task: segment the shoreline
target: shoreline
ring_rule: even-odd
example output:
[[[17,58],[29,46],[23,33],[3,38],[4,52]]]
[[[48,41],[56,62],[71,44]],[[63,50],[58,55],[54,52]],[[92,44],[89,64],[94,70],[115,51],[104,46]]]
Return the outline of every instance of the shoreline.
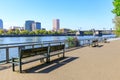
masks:
[[[37,35],[0,35],[0,37],[36,37],[40,36],[38,37],[43,36],[94,36],[90,34],[88,35],[89,34],[82,35],[70,34],[53,34],[47,35],[49,34],[45,35],[47,34],[43,35],[45,34],[41,34]],[[113,34],[102,34],[105,35],[115,35]],[[98,36],[101,37],[103,36]]]

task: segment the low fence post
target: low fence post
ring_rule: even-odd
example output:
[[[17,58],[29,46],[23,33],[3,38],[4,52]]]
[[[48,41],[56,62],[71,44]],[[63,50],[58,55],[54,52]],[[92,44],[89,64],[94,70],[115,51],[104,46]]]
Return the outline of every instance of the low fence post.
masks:
[[[9,63],[9,48],[6,48],[6,63]]]

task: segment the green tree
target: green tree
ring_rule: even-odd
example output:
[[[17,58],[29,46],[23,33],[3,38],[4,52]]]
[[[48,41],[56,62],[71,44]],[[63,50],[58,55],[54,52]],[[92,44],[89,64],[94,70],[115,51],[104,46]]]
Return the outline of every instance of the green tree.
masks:
[[[4,34],[4,32],[1,28],[0,31],[0,35]]]
[[[48,31],[48,34],[52,34],[52,31]]]
[[[113,3],[114,9],[112,11],[113,14],[115,14],[115,17],[113,22],[115,23],[115,30],[116,28],[115,34],[118,36],[120,36],[120,0],[114,0]]]
[[[16,33],[15,32],[11,30],[8,30],[7,33],[8,35],[12,35]]]
[[[91,31],[85,31],[84,34],[88,35],[92,35],[94,33]]]
[[[120,16],[120,0],[114,0],[113,3],[114,9],[112,11],[116,16]]]
[[[33,35],[35,34],[35,31],[32,31],[28,34]]]
[[[15,35],[16,33],[17,35],[21,33],[20,32],[17,28],[15,31]]]
[[[35,30],[35,34],[37,35],[41,33],[39,31],[41,30]]]
[[[28,35],[29,33],[29,31],[28,30],[24,30],[19,33],[23,35]]]
[[[39,33],[42,34],[46,34],[47,33],[46,30],[39,30]]]
[[[115,29],[116,29],[114,33],[118,36],[120,36],[120,16],[116,16],[114,20],[115,25]]]

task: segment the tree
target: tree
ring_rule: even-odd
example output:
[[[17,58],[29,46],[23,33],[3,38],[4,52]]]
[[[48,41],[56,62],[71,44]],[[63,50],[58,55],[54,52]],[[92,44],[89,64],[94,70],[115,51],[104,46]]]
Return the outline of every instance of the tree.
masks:
[[[39,30],[39,33],[42,34],[47,34],[47,31],[45,30]]]
[[[115,30],[116,28],[115,33],[118,37],[119,35],[120,37],[120,16],[116,16],[114,20],[115,26]]]
[[[35,34],[38,35],[39,33],[40,35],[39,30],[35,30]]]
[[[30,31],[24,30],[19,33],[23,35],[28,35],[30,33],[28,32]]]
[[[52,35],[52,31],[48,31],[49,36],[51,33]]]
[[[20,32],[17,28],[15,31],[15,35],[16,33],[17,35],[21,33]]]
[[[114,0],[113,3],[114,8],[112,12],[117,16],[120,16],[120,0]]]
[[[8,35],[12,35],[16,33],[15,32],[11,30],[8,30],[7,33]]]
[[[120,36],[120,0],[114,0],[113,3],[114,9],[112,11],[113,14],[115,14],[115,17],[113,22],[115,23],[115,27],[116,29],[115,34],[118,36]]]
[[[0,35],[4,34],[4,32],[1,28],[0,31]]]
[[[33,35],[35,34],[35,31],[32,31],[28,34]]]

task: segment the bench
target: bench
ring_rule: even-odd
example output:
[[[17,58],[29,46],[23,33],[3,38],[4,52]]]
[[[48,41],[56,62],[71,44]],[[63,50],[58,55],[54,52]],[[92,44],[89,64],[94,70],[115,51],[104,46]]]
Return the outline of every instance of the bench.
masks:
[[[19,72],[22,73],[22,65],[27,63],[32,62],[38,60],[40,60],[42,62],[45,58],[47,63],[50,62],[50,57],[57,55],[59,56],[59,54],[60,54],[64,55],[62,57],[66,56],[65,55],[64,52],[65,54],[65,44],[61,44],[59,45],[51,45],[43,47],[36,48],[26,49],[22,49],[20,50],[18,58],[12,58],[12,71],[15,71],[15,66],[18,65],[19,67]],[[31,58],[33,58],[32,61],[31,60]]]
[[[99,46],[98,41],[97,39],[96,39],[92,41],[91,45],[92,47],[96,47]]]
[[[103,41],[105,43],[109,43],[107,40],[107,38],[104,38]]]

